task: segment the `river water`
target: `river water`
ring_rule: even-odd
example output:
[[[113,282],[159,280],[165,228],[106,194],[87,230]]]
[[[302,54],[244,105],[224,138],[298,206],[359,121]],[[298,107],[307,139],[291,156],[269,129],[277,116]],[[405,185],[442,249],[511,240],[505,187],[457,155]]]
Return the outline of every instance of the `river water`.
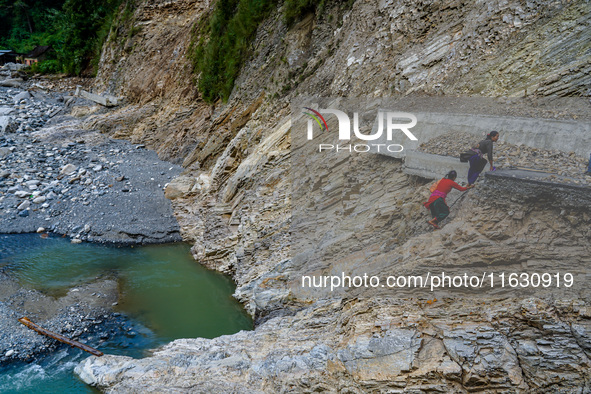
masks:
[[[116,277],[119,284],[120,298],[116,310],[128,328],[103,342],[97,347],[106,354],[119,354],[138,358],[148,354],[148,350],[175,339],[197,337],[211,338],[244,330],[252,329],[252,322],[239,303],[231,297],[235,287],[230,278],[202,267],[192,259],[189,246],[184,244],[155,245],[135,247],[112,247],[88,243],[71,244],[68,239],[57,237],[42,238],[37,234],[0,235],[0,267],[4,267],[10,276],[17,279],[22,285],[56,297],[62,296],[71,288],[105,275]],[[54,352],[31,363],[18,363],[0,369],[0,393],[66,393],[95,392],[73,375],[73,368],[89,354],[64,345]]]

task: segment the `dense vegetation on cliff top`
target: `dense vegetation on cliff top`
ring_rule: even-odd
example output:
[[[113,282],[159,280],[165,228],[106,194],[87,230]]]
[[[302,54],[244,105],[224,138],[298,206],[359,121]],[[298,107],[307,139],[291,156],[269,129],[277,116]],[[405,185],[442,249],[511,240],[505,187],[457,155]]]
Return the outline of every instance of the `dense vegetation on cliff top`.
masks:
[[[39,45],[50,45],[53,50],[48,60],[36,65],[37,71],[48,72],[64,72],[75,75],[96,73],[102,46],[113,27],[122,23],[135,7],[134,0],[0,0],[0,49],[9,49],[25,54]],[[260,24],[276,7],[283,6],[283,18],[288,27],[305,14],[323,9],[325,1],[297,0],[217,0],[212,13],[205,16],[194,28],[189,54],[195,74],[199,76],[196,82],[203,98],[209,102],[228,99],[245,58],[249,55],[249,47]],[[350,6],[353,0],[342,3]]]
[[[198,87],[205,101],[213,102],[219,99],[226,101],[229,97],[244,60],[249,54],[249,48],[260,23],[269,15],[272,10],[283,3],[283,17],[286,24],[291,25],[302,16],[308,13],[323,9],[325,0],[316,1],[310,0],[288,0],[284,2],[277,0],[219,0],[216,4],[213,13],[199,22],[193,29],[191,45],[189,56],[193,64],[193,70],[198,77]],[[349,7],[352,1],[342,2]]]
[[[79,75],[83,72],[92,73],[96,70],[101,48],[119,6],[122,0],[0,0],[0,48],[9,49],[25,54],[40,45],[49,45],[54,49],[48,60],[39,65],[40,71],[55,72],[65,72],[70,74]]]

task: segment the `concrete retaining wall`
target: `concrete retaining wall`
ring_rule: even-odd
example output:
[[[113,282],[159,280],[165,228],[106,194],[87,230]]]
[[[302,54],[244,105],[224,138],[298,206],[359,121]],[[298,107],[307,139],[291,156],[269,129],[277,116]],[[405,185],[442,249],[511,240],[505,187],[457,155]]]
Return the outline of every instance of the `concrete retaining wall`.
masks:
[[[459,152],[457,157],[440,156],[416,151],[420,144],[450,132],[463,132],[474,135],[474,143],[492,130],[498,130],[501,134],[500,140],[508,143],[542,149],[572,152],[587,159],[591,150],[591,123],[574,121],[480,115],[469,115],[449,113],[417,113],[417,125],[409,130],[417,137],[419,141],[410,141],[402,131],[394,132],[392,141],[387,141],[384,137],[375,141],[374,144],[399,144],[405,147],[401,153],[392,153],[384,149],[374,153],[405,159],[405,173],[433,179],[440,178],[452,169],[458,171],[458,181],[467,180],[468,165],[459,161]],[[377,121],[373,128],[373,133],[377,128]]]
[[[419,141],[411,141],[401,132],[394,132],[393,141],[389,142],[384,137],[374,142],[384,144],[400,144],[404,146],[404,151],[400,153],[379,152],[383,154],[400,158],[405,156],[410,151],[416,150],[419,145],[439,136],[453,131],[469,133],[475,135],[475,142],[491,130],[498,130],[501,134],[500,140],[509,143],[543,149],[571,152],[583,157],[587,157],[591,151],[591,123],[574,121],[533,118],[507,117],[483,115],[471,115],[448,113],[418,113],[413,113],[417,118],[417,125],[409,130],[417,137]],[[374,130],[378,128],[375,124]]]
[[[413,151],[409,151],[406,155],[404,172],[411,175],[419,176],[425,178],[437,179],[441,178],[451,170],[457,171],[458,175],[457,181],[460,182],[467,181],[467,176],[469,165],[466,163],[461,163],[458,158],[447,156],[436,155]]]

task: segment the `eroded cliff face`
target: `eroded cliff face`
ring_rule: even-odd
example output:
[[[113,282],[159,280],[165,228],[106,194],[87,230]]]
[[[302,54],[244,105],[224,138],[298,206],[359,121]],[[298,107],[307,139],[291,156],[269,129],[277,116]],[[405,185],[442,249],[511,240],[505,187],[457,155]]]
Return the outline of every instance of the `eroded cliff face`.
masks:
[[[229,102],[210,106],[199,100],[187,54],[191,38],[190,30],[213,8],[213,1],[139,1],[134,13],[114,28],[104,49],[95,89],[126,97],[130,105],[109,116],[89,119],[87,126],[105,131],[116,137],[146,142],[163,157],[184,162],[185,167],[209,169],[228,143],[256,112],[264,131],[254,130],[250,132],[268,134],[286,114],[282,111],[295,96],[318,96],[381,97],[415,92],[452,95],[463,94],[481,94],[491,96],[561,95],[588,96],[591,82],[589,16],[589,4],[583,1],[567,2],[533,1],[464,2],[458,1],[407,1],[355,2],[350,9],[343,9],[339,2],[329,2],[319,18],[311,14],[289,29],[283,23],[281,6],[262,23],[252,46],[252,53],[244,65]],[[261,136],[256,136],[251,145],[257,144]]]
[[[589,205],[541,198],[536,188],[482,190],[463,197],[453,208],[448,225],[435,234],[426,226],[427,212],[422,206],[429,194],[426,180],[403,174],[401,161],[379,155],[329,163],[308,174],[294,171],[290,100],[300,96],[338,96],[361,97],[441,95],[442,104],[448,96],[467,94],[494,96],[588,96],[590,84],[591,6],[588,2],[482,2],[410,1],[355,2],[349,10],[329,1],[322,17],[308,16],[288,29],[281,20],[281,7],[263,22],[228,103],[202,103],[194,86],[187,56],[191,28],[214,4],[200,1],[139,2],[130,21],[105,48],[95,89],[126,97],[129,104],[109,114],[89,116],[84,124],[113,136],[147,144],[162,157],[183,164],[187,172],[166,187],[185,239],[194,243],[193,254],[199,263],[232,274],[238,286],[236,296],[256,319],[256,330],[218,338],[176,340],[142,361],[116,356],[89,359],[76,369],[84,380],[110,392],[231,391],[247,392],[403,390],[457,392],[478,390],[539,391],[583,390],[588,386],[591,343],[591,315],[585,293],[529,296],[507,293],[481,299],[459,295],[433,301],[424,294],[399,296],[305,292],[292,286],[302,272],[292,255],[305,252],[346,257],[315,267],[319,273],[365,266],[368,272],[394,275],[422,264],[438,268],[462,264],[491,265],[498,261],[513,268],[536,264],[542,269],[591,263]],[[362,250],[335,248],[323,235],[317,222],[292,221],[302,209],[292,188],[307,187],[309,200],[326,201],[324,214],[341,218],[334,238],[356,231]],[[554,111],[551,97],[525,115],[578,119],[588,104]],[[318,243],[293,251],[292,230],[317,235]],[[344,182],[333,174],[350,173],[354,163],[363,171],[363,185]],[[520,104],[527,106],[532,98],[522,98]]]
[[[286,197],[278,190],[273,194],[266,185],[259,185],[245,206],[223,222],[223,204],[211,204],[189,214],[202,220],[205,236],[198,238],[197,258],[213,267],[234,272],[239,285],[237,293],[259,320],[256,330],[210,340],[194,339],[177,340],[144,360],[108,356],[87,361],[78,371],[82,378],[114,392],[180,390],[257,392],[314,391],[319,390],[361,392],[379,390],[463,392],[473,390],[546,391],[577,390],[587,385],[591,323],[588,304],[578,297],[518,297],[515,293],[446,297],[434,300],[429,292],[386,295],[350,294],[344,298],[291,291],[288,285],[300,273],[286,254],[289,215],[282,212]],[[401,163],[385,158],[363,168],[372,174],[390,173],[388,178],[374,175],[338,226],[343,234],[355,230],[362,236],[367,233],[364,250],[311,246],[315,254],[339,252],[347,255],[339,269],[365,265],[364,270],[377,275],[399,275],[421,265],[429,265],[434,273],[462,266],[505,264],[509,271],[528,262],[543,270],[589,264],[589,218],[576,209],[550,208],[543,202],[527,205],[522,197],[498,201],[498,195],[468,194],[453,211],[454,219],[436,234],[428,230],[421,202],[425,200],[426,185],[399,172]],[[322,190],[338,190],[338,185],[323,184],[310,198],[333,198]],[[359,214],[368,210],[375,216],[360,229]],[[298,230],[315,233],[318,224],[313,221]],[[329,208],[328,216],[348,207],[338,203]],[[343,170],[329,167],[321,177]],[[236,235],[231,234],[232,219],[237,227]],[[396,190],[385,196],[383,190]],[[369,235],[382,234],[380,239]]]

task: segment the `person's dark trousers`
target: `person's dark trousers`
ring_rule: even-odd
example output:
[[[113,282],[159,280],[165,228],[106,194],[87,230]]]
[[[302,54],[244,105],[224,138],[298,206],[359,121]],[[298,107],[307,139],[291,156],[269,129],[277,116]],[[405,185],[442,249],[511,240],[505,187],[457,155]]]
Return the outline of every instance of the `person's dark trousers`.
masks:
[[[470,166],[468,173],[468,184],[474,184],[487,163],[487,159],[481,158],[477,155],[473,155],[469,160]]]
[[[436,218],[438,223],[439,223],[443,220],[449,215],[450,211],[443,198],[439,197],[441,198],[436,199],[433,203],[431,203],[429,207],[433,218]]]
[[[588,165],[587,171],[586,172],[587,174],[591,175],[591,153],[590,155],[590,159]]]

